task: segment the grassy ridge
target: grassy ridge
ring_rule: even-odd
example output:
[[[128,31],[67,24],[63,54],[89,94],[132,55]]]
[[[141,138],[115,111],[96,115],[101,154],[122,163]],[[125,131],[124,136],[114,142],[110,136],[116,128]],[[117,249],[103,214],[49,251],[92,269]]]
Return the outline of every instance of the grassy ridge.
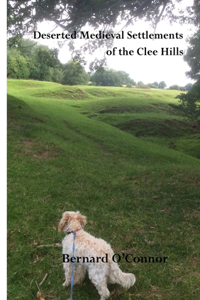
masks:
[[[172,116],[173,107],[168,104],[176,105],[175,92],[133,90],[118,88],[82,87],[68,87],[46,82],[15,80],[8,80],[8,261],[8,299],[36,299],[35,280],[41,281],[45,273],[49,274],[48,278],[42,286],[42,292],[60,300],[69,297],[70,289],[61,287],[63,279],[61,249],[56,247],[36,248],[40,245],[59,243],[64,235],[57,232],[57,225],[64,210],[79,210],[88,217],[87,231],[94,235],[105,239],[113,246],[115,253],[131,253],[135,256],[170,256],[167,265],[120,262],[121,270],[136,273],[137,284],[127,292],[117,285],[110,286],[111,299],[199,299],[199,235],[200,164],[198,159],[166,147],[163,137],[147,135],[140,138],[135,137],[135,132],[129,129],[121,130],[119,124],[139,118],[144,121],[169,119],[185,122],[176,110]],[[87,278],[83,285],[74,287],[74,299],[99,299],[97,292]],[[188,141],[188,136],[184,134],[182,138]],[[157,106],[151,103],[161,104]]]

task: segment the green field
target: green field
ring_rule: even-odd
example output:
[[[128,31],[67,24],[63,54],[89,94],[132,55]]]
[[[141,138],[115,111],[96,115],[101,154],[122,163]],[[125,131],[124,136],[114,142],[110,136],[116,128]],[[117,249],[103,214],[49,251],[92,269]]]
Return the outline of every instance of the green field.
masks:
[[[136,257],[151,256],[169,256],[166,263],[128,263],[122,259],[119,267],[125,272],[133,272],[137,279],[136,284],[127,291],[118,285],[110,285],[111,299],[189,300],[200,299],[200,245],[199,240],[200,218],[200,133],[182,116],[176,97],[177,91],[131,89],[126,88],[79,86],[69,87],[54,83],[29,80],[10,80],[8,82],[8,300],[36,299],[37,288],[35,282],[40,282],[47,272],[48,277],[41,287],[44,297],[57,300],[70,299],[70,288],[62,286],[64,279],[61,248],[54,245],[61,242],[63,235],[56,230],[63,211],[70,210],[78,210],[89,218],[85,230],[96,236],[103,238],[111,244],[115,253],[129,253]],[[98,300],[100,295],[87,277],[82,286],[74,286],[74,300]],[[38,247],[42,245],[53,245],[49,247]]]

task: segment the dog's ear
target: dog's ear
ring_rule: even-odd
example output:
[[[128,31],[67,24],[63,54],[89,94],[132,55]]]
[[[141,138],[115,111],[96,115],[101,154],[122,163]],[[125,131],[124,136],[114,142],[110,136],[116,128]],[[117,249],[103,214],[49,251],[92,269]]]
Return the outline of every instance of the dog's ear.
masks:
[[[86,222],[86,217],[80,214],[79,213],[77,220],[79,221],[82,228],[86,225],[87,221]]]
[[[68,213],[64,213],[64,214],[58,226],[58,231],[61,231],[59,232],[63,231],[63,229],[66,223],[67,224],[69,220],[69,214]]]

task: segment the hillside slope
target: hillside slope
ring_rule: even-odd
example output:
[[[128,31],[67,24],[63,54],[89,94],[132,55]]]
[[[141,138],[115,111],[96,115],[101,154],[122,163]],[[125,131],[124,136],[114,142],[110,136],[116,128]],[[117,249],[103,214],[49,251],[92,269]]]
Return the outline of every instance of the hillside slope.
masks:
[[[166,147],[162,142],[158,145],[134,136],[131,132],[126,132],[118,128],[124,113],[124,107],[143,110],[153,105],[147,103],[146,91],[137,90],[125,91],[119,88],[77,87],[68,87],[53,83],[17,80],[8,80],[8,265],[8,299],[36,299],[36,289],[35,280],[41,281],[45,273],[49,275],[41,289],[45,296],[49,295],[60,300],[69,297],[70,289],[62,287],[63,278],[61,248],[55,247],[55,243],[60,243],[64,235],[57,232],[57,226],[63,212],[67,210],[78,210],[88,217],[87,231],[108,241],[116,253],[131,253],[135,256],[169,256],[168,263],[162,264],[127,263],[123,259],[119,265],[124,272],[133,272],[137,278],[137,284],[127,292],[117,285],[110,286],[111,299],[174,299],[199,299],[199,272],[200,252],[198,240],[199,236],[200,163],[198,159]],[[87,278],[82,286],[74,286],[74,299],[99,299],[98,293]],[[165,95],[158,91],[147,91],[155,103],[175,102],[171,91]],[[106,115],[103,121],[101,111],[113,106],[122,109],[122,114]],[[38,247],[42,245],[52,245],[52,247]],[[182,116],[176,116],[181,120]]]

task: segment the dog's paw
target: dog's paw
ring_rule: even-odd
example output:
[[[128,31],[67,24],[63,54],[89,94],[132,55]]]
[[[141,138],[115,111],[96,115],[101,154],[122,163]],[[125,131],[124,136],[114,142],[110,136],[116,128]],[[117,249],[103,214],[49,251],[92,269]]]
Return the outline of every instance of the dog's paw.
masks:
[[[64,286],[69,286],[70,283],[66,281],[61,285]]]

